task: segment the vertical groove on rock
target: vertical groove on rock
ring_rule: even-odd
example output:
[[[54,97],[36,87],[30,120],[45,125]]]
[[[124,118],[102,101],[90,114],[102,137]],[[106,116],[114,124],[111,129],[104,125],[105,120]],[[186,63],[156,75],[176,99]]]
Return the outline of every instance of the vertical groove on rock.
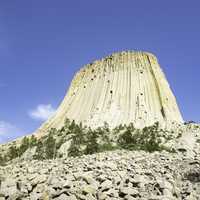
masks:
[[[164,113],[164,108],[163,108],[162,104],[162,100],[160,90],[160,88],[156,77],[155,72],[152,65],[151,66],[151,62],[149,61],[150,71],[153,78],[156,89],[159,102],[160,108],[161,111],[162,110],[162,108]],[[162,111],[161,112],[161,114],[163,114]],[[149,57],[147,58],[149,59]]]

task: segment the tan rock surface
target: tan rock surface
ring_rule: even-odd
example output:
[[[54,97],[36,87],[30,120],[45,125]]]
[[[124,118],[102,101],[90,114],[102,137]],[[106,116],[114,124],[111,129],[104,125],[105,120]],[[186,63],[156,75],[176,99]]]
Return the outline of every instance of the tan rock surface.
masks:
[[[128,124],[132,122],[137,128],[142,128],[151,125],[157,121],[158,121],[165,126],[173,122],[182,123],[183,120],[173,94],[162,70],[161,69],[155,56],[149,53],[143,52],[126,51],[126,52],[115,53],[103,59],[94,62],[83,67],[75,76],[68,91],[66,96],[57,111],[55,115],[42,125],[35,133],[39,136],[47,132],[48,129],[53,127],[58,128],[62,127],[66,118],[80,122],[93,128],[100,126],[107,122],[111,128],[121,124]]]

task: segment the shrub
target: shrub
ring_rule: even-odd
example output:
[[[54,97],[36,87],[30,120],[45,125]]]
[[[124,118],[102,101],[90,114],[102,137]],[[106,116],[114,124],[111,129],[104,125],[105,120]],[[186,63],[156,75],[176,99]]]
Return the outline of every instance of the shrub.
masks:
[[[113,146],[111,142],[107,142],[109,143],[105,143],[101,145],[99,145],[99,152],[100,152],[110,151],[115,150],[119,148],[117,146]]]

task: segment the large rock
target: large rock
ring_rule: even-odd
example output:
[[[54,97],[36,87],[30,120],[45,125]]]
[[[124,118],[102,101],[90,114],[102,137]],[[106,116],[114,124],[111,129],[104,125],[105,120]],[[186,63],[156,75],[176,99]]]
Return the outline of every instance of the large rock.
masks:
[[[165,151],[161,152],[148,153],[141,151],[134,151],[116,150],[118,151],[107,152],[75,158],[64,158],[52,160],[14,162],[0,168],[0,200],[10,199],[11,200],[17,199],[28,200],[48,200],[52,199],[59,200],[65,199],[74,200],[93,200],[97,199],[101,200],[112,199],[110,200],[154,199],[190,199],[199,200],[200,194],[200,151],[193,157],[186,157],[184,152],[170,153]],[[117,167],[107,168],[110,164]],[[99,168],[99,163],[103,164]],[[200,145],[198,142],[196,146]],[[89,168],[84,166],[91,166]]]
[[[194,150],[193,152],[196,142],[197,138],[195,137],[195,133],[193,132],[184,132],[180,137],[179,139],[178,137],[177,143],[175,145],[175,149],[179,150],[180,151],[187,152],[188,155],[193,156],[194,152]]]
[[[132,122],[136,128],[140,128],[151,125],[158,121],[164,126],[170,126],[171,123],[176,122],[183,122],[181,115],[174,96],[155,56],[149,53],[143,52],[126,51],[128,52],[115,53],[103,59],[94,62],[83,67],[75,76],[71,84],[71,86],[65,98],[54,116],[45,123],[36,131],[36,135],[40,137],[53,127],[58,129],[62,127],[66,118],[80,122],[93,128],[99,127],[104,125],[104,121],[108,123],[111,128],[121,124],[128,124]]]
[[[23,196],[21,192],[17,189],[19,189],[18,186],[19,183],[14,179],[10,178],[5,179],[0,186],[0,198],[1,196],[6,198],[7,199],[12,200],[16,200]]]

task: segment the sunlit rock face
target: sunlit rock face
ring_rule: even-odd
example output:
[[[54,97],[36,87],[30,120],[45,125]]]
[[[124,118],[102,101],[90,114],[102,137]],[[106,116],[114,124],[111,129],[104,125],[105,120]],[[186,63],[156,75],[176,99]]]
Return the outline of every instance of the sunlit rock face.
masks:
[[[83,67],[75,76],[68,91],[66,96],[54,116],[45,123],[37,130],[36,134],[40,135],[48,131],[48,129],[53,127],[58,128],[62,127],[66,118],[74,120],[78,123],[81,122],[85,125],[95,128],[101,126],[106,122],[108,123],[111,128],[121,124],[128,124],[132,122],[136,128],[142,128],[151,125],[158,121],[165,126],[174,122],[181,123],[183,120],[176,102],[176,100],[162,71],[155,56],[149,53],[143,52],[127,51],[125,52],[115,53],[110,56],[94,62]]]

